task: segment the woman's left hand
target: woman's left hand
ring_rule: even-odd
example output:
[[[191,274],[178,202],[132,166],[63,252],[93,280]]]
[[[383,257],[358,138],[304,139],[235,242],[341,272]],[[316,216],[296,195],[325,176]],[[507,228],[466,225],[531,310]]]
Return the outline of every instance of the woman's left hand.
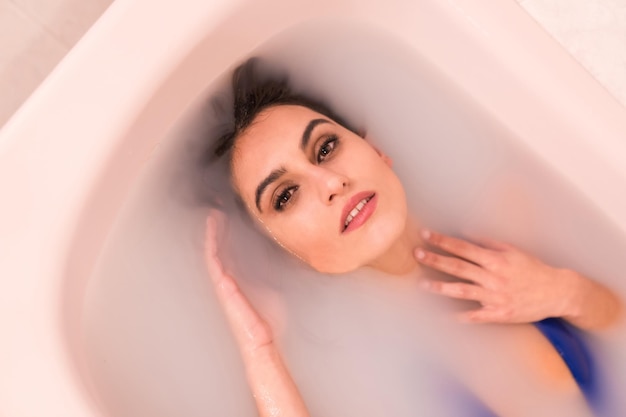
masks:
[[[421,237],[432,246],[455,256],[442,255],[420,248],[414,252],[419,263],[462,279],[468,282],[447,282],[432,280],[423,280],[423,286],[429,291],[450,297],[478,301],[482,308],[461,313],[458,318],[463,321],[472,322],[522,323],[535,321],[550,317],[566,316],[570,311],[579,291],[585,283],[579,281],[582,277],[564,269],[553,268],[508,244],[494,241],[486,241],[484,247],[459,239],[424,230]]]

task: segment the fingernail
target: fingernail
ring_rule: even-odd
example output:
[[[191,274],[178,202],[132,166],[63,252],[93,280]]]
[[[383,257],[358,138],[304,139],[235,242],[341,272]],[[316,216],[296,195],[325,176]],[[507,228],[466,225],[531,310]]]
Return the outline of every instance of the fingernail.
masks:
[[[431,239],[430,238],[431,236],[431,232],[427,229],[422,229],[421,234],[422,238],[425,240]]]
[[[421,249],[417,249],[416,251],[416,255],[417,259],[421,259],[420,260],[424,259],[425,255],[424,251]]]

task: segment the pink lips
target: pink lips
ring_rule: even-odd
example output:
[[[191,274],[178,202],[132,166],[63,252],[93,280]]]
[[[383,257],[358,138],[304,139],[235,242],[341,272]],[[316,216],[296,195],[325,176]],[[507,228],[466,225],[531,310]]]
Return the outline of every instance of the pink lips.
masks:
[[[349,232],[356,229],[366,222],[376,209],[377,201],[377,195],[371,191],[365,191],[356,194],[352,197],[350,199],[344,207],[340,221],[340,232],[343,233]],[[356,207],[359,202],[367,198],[371,198],[353,218],[346,228],[345,226],[345,220],[352,210]]]

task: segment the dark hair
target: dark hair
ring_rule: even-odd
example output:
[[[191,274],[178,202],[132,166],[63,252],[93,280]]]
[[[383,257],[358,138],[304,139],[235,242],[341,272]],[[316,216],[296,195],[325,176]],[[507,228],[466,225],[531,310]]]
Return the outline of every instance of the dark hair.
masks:
[[[360,133],[350,126],[345,119],[335,113],[332,109],[322,102],[304,94],[293,92],[286,75],[271,75],[267,72],[263,72],[259,70],[260,59],[256,57],[251,57],[234,70],[231,83],[233,103],[232,122],[226,128],[226,132],[219,136],[213,152],[215,157],[220,157],[231,150],[237,137],[243,133],[251,124],[257,115],[269,107],[279,105],[301,105],[328,117],[344,127],[358,134]]]

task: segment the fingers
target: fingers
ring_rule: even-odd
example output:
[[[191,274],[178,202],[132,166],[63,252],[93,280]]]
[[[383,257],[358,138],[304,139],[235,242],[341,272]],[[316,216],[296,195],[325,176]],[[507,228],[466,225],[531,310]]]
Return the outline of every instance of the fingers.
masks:
[[[310,417],[305,404],[295,384],[283,362],[274,342],[272,333],[266,321],[261,317],[241,291],[232,276],[225,272],[219,259],[217,251],[218,243],[218,228],[224,225],[224,214],[215,210],[208,214],[206,226],[206,243],[205,256],[208,271],[214,283],[215,290],[243,356],[247,377],[261,417],[277,416]]]
[[[422,238],[428,243],[433,246],[455,255],[471,261],[479,265],[483,266],[493,261],[493,254],[488,250],[463,240],[437,233],[424,229],[422,232]]]
[[[214,278],[216,293],[226,315],[234,334],[243,353],[253,353],[272,344],[273,340],[271,331],[269,327],[250,303],[231,276],[222,272],[216,281]]]
[[[498,308],[491,306],[485,306],[479,309],[467,311],[457,314],[457,318],[460,322],[467,323],[513,323],[517,321],[511,321],[511,314],[509,310]]]
[[[513,246],[507,243],[493,239],[484,237],[478,238],[473,238],[477,243],[486,248],[497,251],[505,251],[510,250],[514,248]]]
[[[216,283],[223,277],[223,269],[220,261],[217,255],[218,237],[218,231],[217,233],[219,215],[215,213],[217,211],[211,211],[208,216],[206,221],[205,244],[205,259],[210,277]]]
[[[506,306],[502,305],[502,300],[498,301],[498,297],[479,286],[465,283],[452,283],[437,281],[422,281],[421,287],[433,293],[453,298],[474,301],[478,302],[482,304],[481,308],[456,314],[456,319],[461,322],[466,323],[510,323],[517,322],[512,315],[510,309]]]
[[[485,302],[489,297],[489,293],[481,287],[471,284],[454,282],[454,283],[430,280],[428,281],[422,281],[421,287],[429,291],[441,295],[459,299],[472,300],[480,302]]]
[[[489,278],[488,273],[480,267],[462,259],[438,254],[419,248],[415,252],[415,256],[418,262],[430,267],[454,276],[468,280],[477,283],[484,284]]]
[[[213,281],[217,297],[222,306],[240,348],[244,354],[252,353],[272,344],[273,340],[271,331],[268,326],[241,291],[233,278],[223,270],[222,265],[217,255],[217,224],[216,217],[210,215],[207,220],[206,239],[207,243],[206,258],[207,269]]]
[[[210,209],[207,216],[206,225],[205,246],[207,253],[216,253],[217,249],[218,235],[220,235],[220,232],[226,223],[225,213],[219,210],[215,209]]]
[[[243,353],[253,354],[271,346],[273,342],[272,333],[268,325],[259,315],[234,283],[235,290],[225,294],[222,303],[236,338]]]

